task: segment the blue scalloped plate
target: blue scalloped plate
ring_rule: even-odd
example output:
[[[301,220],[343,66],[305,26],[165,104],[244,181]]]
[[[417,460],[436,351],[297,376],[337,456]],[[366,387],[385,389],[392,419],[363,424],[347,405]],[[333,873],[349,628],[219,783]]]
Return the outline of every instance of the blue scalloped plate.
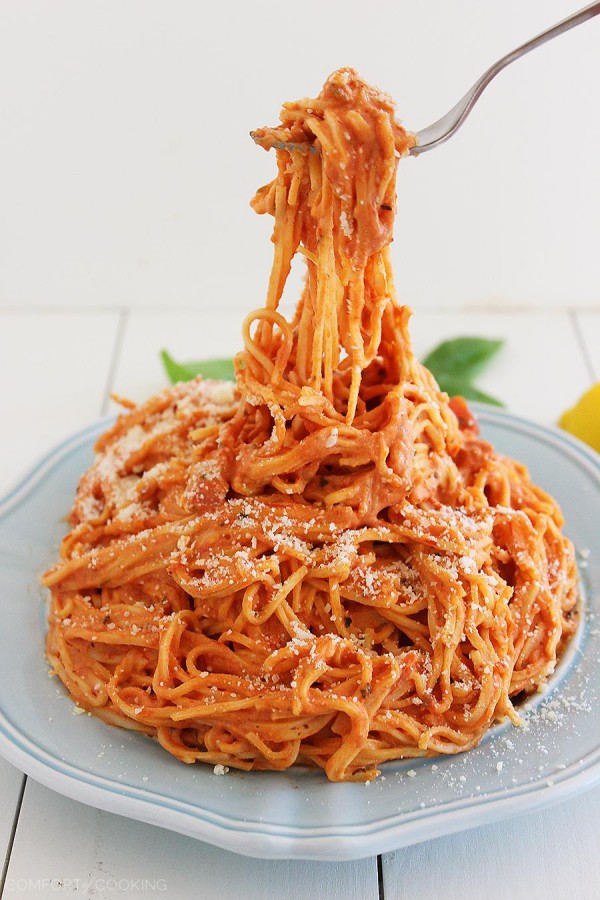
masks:
[[[505,725],[494,728],[478,748],[459,756],[384,765],[383,776],[370,784],[330,784],[321,773],[300,768],[286,773],[230,773],[217,777],[211,767],[182,765],[145,737],[109,727],[87,715],[73,715],[73,705],[56,678],[49,678],[44,653],[46,599],[36,579],[55,557],[64,528],[62,519],[72,501],[79,475],[91,464],[93,442],[108,425],[107,419],[77,434],[50,452],[0,504],[0,619],[4,624],[3,648],[0,657],[0,754],[39,782],[67,796],[96,807],[193,836],[230,850],[255,857],[336,860],[360,858],[543,807],[573,796],[600,781],[600,457],[563,433],[526,422],[500,410],[478,407],[483,433],[498,449],[527,463],[535,481],[555,495],[564,510],[567,532],[578,549],[586,609],[581,628],[544,693],[529,700],[523,729]]]

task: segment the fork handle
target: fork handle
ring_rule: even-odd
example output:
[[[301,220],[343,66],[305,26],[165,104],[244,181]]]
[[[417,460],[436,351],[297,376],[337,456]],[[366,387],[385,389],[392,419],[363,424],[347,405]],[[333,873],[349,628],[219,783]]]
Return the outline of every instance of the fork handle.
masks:
[[[567,31],[600,13],[600,2],[594,2],[556,24],[523,44],[503,57],[486,71],[481,80],[487,78],[486,84],[500,71],[515,60],[551,39]]]
[[[600,14],[600,2],[594,2],[549,28],[505,55],[489,67],[486,71],[461,100],[444,116],[432,125],[417,133],[417,146],[411,150],[411,155],[417,155],[439,145],[451,137],[465,120],[483,91],[496,75],[512,62],[551,39]]]

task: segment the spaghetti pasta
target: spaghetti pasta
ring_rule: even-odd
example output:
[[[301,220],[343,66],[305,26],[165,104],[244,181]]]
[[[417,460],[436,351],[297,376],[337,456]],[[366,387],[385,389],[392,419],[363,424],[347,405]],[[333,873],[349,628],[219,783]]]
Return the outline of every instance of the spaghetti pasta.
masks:
[[[244,350],[236,356],[236,386],[202,380],[176,385],[122,416],[98,442],[95,462],[80,482],[59,562],[42,577],[52,594],[47,645],[49,662],[79,706],[107,722],[153,736],[180,761],[279,771],[297,763],[320,766],[333,781],[369,781],[386,760],[460,752],[476,745],[491,724],[505,717],[520,721],[513,700],[543,684],[577,622],[577,586],[573,547],[561,532],[562,516],[555,502],[531,481],[525,468],[482,441],[464,400],[449,400],[412,352],[408,329],[409,311],[396,300],[388,248],[394,227],[396,164],[415,142],[396,120],[390,99],[363,83],[351,68],[333,73],[316,99],[284,104],[280,125],[253,133],[262,146],[277,149],[277,177],[255,194],[254,209],[274,216],[274,259],[265,306],[249,315],[243,325]],[[307,278],[294,318],[288,322],[278,308],[295,254],[306,258]]]

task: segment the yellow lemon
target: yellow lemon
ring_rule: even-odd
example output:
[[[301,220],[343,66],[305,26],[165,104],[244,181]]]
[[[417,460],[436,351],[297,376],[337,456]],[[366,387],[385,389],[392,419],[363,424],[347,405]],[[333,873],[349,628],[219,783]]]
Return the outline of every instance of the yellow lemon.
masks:
[[[567,431],[586,443],[600,453],[600,381],[582,395],[576,405],[564,413],[559,422],[560,427]]]

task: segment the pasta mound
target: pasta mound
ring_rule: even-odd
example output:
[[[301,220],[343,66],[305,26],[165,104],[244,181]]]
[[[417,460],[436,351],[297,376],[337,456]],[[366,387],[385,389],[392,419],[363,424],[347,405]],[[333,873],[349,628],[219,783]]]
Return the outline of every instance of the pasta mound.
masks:
[[[107,722],[152,736],[180,761],[278,771],[298,763],[321,767],[332,781],[369,781],[387,760],[459,752],[474,747],[492,724],[506,717],[519,722],[514,699],[543,685],[577,622],[577,584],[573,548],[561,532],[562,518],[555,501],[532,483],[524,466],[499,454],[481,437],[464,400],[449,400],[413,353],[408,330],[409,310],[396,300],[389,254],[395,211],[395,167],[415,142],[396,120],[390,99],[362,82],[352,69],[335,71],[317,98],[284,104],[280,125],[252,133],[256,141],[277,153],[277,175],[252,200],[256,212],[274,215],[274,259],[265,306],[249,315],[243,325],[244,350],[236,356],[236,385],[200,380],[176,385],[127,413],[98,441],[96,461],[80,481],[59,563],[42,578],[52,593],[47,649],[49,661],[78,705]],[[306,257],[307,279],[292,322],[278,307],[295,254]]]

